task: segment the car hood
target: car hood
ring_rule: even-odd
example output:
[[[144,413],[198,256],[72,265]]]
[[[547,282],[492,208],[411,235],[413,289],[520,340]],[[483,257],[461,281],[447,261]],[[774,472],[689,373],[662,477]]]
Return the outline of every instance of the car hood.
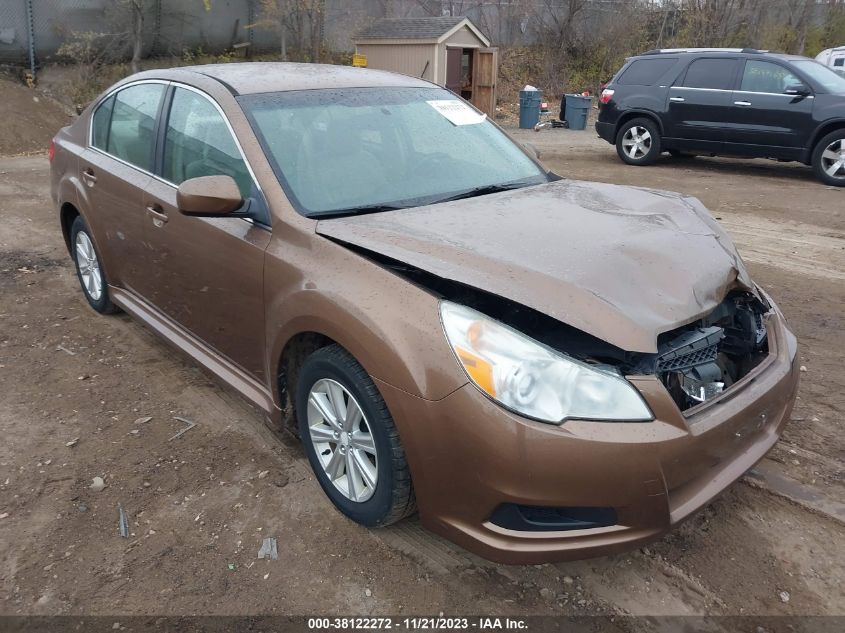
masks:
[[[390,258],[436,275],[511,299],[628,351],[656,352],[658,334],[693,321],[714,309],[731,289],[738,287],[757,293],[730,238],[698,200],[675,193],[596,183],[564,180],[513,191],[404,210],[320,220],[316,233]]]

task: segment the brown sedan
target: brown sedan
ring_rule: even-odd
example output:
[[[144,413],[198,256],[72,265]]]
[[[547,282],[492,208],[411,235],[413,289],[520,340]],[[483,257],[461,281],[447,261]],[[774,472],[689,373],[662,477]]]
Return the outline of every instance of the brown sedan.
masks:
[[[778,439],[789,416],[797,390],[796,340],[773,301],[752,282],[730,239],[697,200],[670,193],[560,179],[471,106],[441,88],[407,76],[343,67],[264,63],[193,67],[136,74],[103,93],[74,124],[60,131],[51,148],[53,196],[86,299],[101,314],[125,309],[281,423],[288,421],[297,429],[320,486],[341,512],[367,526],[386,526],[418,510],[422,524],[484,557],[510,563],[535,563],[605,554],[643,545],[700,509],[762,458]]]

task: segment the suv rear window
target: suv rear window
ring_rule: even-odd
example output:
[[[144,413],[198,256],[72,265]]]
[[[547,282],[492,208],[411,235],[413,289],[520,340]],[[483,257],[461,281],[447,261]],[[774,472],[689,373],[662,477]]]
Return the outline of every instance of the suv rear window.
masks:
[[[682,85],[686,87],[708,89],[718,89],[725,90],[731,88],[737,60],[729,58],[702,58],[693,61],[688,68]]]
[[[623,85],[631,85],[648,86],[653,85],[677,62],[677,58],[665,58],[661,57],[656,59],[642,59],[633,61],[618,79],[616,83]]]

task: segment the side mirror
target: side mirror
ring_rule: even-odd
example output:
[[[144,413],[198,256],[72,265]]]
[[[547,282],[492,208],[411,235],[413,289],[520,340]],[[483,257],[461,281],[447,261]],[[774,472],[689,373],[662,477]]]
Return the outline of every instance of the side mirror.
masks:
[[[793,84],[786,87],[784,94],[796,96],[809,96],[812,92],[809,87],[805,84],[801,83]]]
[[[244,202],[236,182],[232,177],[224,175],[216,175],[193,178],[185,181],[177,188],[177,206],[182,214],[192,216],[201,216],[212,217],[229,215],[242,207]]]
[[[531,143],[527,142],[523,142],[522,145],[528,152],[530,154],[534,156],[538,161],[542,157],[540,151],[536,147],[536,146]]]

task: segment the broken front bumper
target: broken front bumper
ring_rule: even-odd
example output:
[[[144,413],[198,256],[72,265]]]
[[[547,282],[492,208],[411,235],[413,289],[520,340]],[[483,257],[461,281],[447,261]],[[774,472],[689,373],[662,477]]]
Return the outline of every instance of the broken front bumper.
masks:
[[[791,412],[798,386],[797,345],[781,318],[769,316],[770,357],[735,386],[684,417],[655,376],[631,377],[657,416],[650,423],[612,423],[571,420],[558,427],[521,418],[496,405],[469,384],[440,401],[426,401],[379,382],[379,386],[398,426],[411,468],[422,523],[431,530],[490,560],[514,564],[532,564],[605,555],[639,546],[654,539],[701,508],[760,460],[778,439]],[[540,508],[613,508],[616,523],[595,528],[552,531],[532,531],[503,528],[490,518],[504,503]]]

